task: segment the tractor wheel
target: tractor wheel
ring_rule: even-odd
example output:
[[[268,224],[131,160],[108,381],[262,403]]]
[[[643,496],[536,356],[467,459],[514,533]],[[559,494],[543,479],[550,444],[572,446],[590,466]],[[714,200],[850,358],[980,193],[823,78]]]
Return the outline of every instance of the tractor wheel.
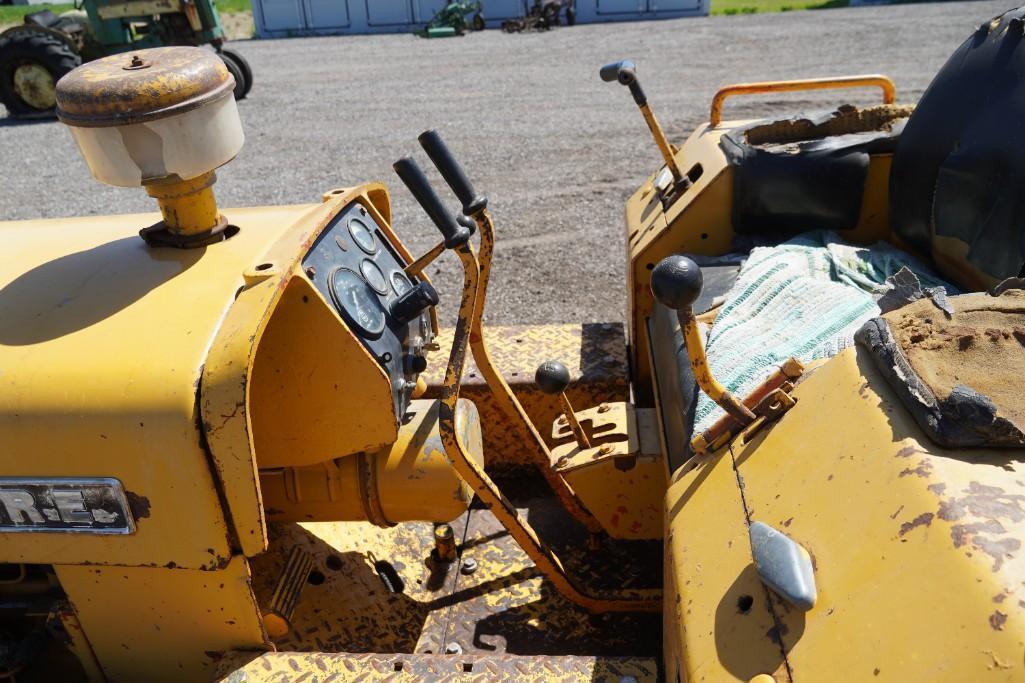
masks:
[[[227,55],[236,62],[242,72],[245,83],[243,97],[248,96],[253,84],[253,74],[251,66],[245,58],[240,54],[232,50],[222,50],[222,53]]]
[[[247,91],[247,81],[241,65],[235,59],[233,55],[227,52],[223,52],[218,54],[229,72],[233,77],[235,81],[235,85],[233,93],[235,100],[241,100],[245,98]]]
[[[481,31],[485,30],[486,26],[485,20],[482,14],[478,13],[473,17],[472,24],[474,31]]]
[[[9,115],[16,117],[48,115],[53,113],[56,104],[55,87],[58,80],[67,73],[81,64],[81,57],[68,45],[57,37],[41,31],[27,30],[20,28],[0,35],[0,100],[8,110]]]

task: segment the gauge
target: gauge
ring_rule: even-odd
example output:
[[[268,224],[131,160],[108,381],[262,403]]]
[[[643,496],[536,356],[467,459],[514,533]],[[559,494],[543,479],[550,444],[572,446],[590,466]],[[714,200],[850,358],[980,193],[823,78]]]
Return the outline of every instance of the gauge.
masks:
[[[396,295],[401,296],[412,289],[413,285],[406,275],[401,271],[394,271],[391,275],[391,285]]]
[[[380,294],[386,294],[388,290],[387,282],[383,273],[376,263],[369,259],[364,259],[360,266],[360,270],[364,278],[370,286]]]
[[[333,300],[348,323],[354,326],[366,336],[375,338],[381,335],[385,327],[385,312],[381,305],[377,295],[367,282],[354,272],[346,269],[338,269],[331,275],[331,292]]]
[[[374,254],[377,250],[377,244],[373,233],[364,221],[359,218],[354,217],[349,219],[348,224],[348,230],[353,240],[359,248],[369,254]]]

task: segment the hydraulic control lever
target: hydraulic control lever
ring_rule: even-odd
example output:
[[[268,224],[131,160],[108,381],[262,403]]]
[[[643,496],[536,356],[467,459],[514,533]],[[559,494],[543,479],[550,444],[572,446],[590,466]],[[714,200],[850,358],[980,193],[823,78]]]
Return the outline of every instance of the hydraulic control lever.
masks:
[[[597,519],[586,509],[566,482],[551,466],[551,454],[543,438],[491,359],[487,346],[482,323],[494,251],[495,233],[493,220],[487,209],[488,199],[477,191],[436,130],[427,130],[419,136],[419,142],[461,203],[464,217],[472,219],[479,231],[479,257],[478,290],[470,326],[470,347],[477,366],[501,410],[510,422],[518,428],[532,458],[535,466],[542,474],[566,511],[584,526],[590,534],[592,547],[597,547],[603,530]]]
[[[682,172],[675,158],[674,152],[654,114],[647,102],[646,96],[637,78],[635,63],[629,59],[602,66],[599,73],[603,81],[610,82],[617,81],[628,88],[641,112],[673,178],[675,188],[684,189],[690,185],[690,181]]]
[[[412,277],[418,275],[446,249],[452,249],[464,244],[470,239],[471,229],[463,222],[458,221],[451,216],[439,198],[420,167],[412,158],[407,156],[394,163],[393,169],[441,233],[443,237],[442,241],[429,250],[405,269],[406,274]]]
[[[499,404],[521,418],[513,423],[522,424],[544,444],[500,375],[496,373],[484,346],[481,331],[482,310],[494,235],[491,220],[486,210],[486,199],[479,197],[439,137],[425,134],[420,140],[463,203],[465,211],[470,210],[480,232],[482,260],[478,260],[467,230],[450,216],[415,163],[408,158],[396,163],[395,169],[442,233],[445,242],[459,257],[464,273],[463,291],[439,407],[439,429],[446,452],[460,475],[527,554],[542,573],[568,599],[593,612],[622,611],[655,611],[661,608],[661,592],[624,590],[600,596],[589,595],[577,587],[552,549],[547,546],[490,478],[482,466],[467,455],[455,425],[455,418],[468,347],[472,349],[476,362]],[[555,473],[551,473],[567,491],[569,486]],[[452,228],[453,224],[465,231],[465,235]],[[542,471],[551,469],[548,461]],[[482,259],[486,249],[487,261]]]
[[[543,393],[550,395],[558,395],[567,421],[573,433],[578,446],[582,450],[591,448],[590,441],[578,419],[565,391],[569,384],[571,377],[568,369],[563,363],[553,360],[547,360],[537,368],[535,375],[535,382]]]
[[[681,255],[672,255],[661,260],[652,271],[650,285],[654,298],[669,308],[676,310],[690,363],[698,386],[743,427],[753,422],[757,417],[713,377],[706,358],[703,339],[692,309],[693,304],[701,294],[703,279],[700,268],[690,259]]]

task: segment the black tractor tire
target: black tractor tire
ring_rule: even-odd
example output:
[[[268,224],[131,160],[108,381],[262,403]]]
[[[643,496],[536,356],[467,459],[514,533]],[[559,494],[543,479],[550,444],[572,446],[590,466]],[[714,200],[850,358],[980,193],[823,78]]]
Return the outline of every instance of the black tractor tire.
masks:
[[[235,83],[233,94],[236,101],[244,99],[246,95],[246,79],[240,65],[230,56],[226,53],[221,52],[219,56],[225,65],[229,73],[233,76]]]
[[[566,26],[573,26],[576,24],[577,14],[575,7],[571,6],[566,9]]]
[[[481,31],[485,30],[486,26],[485,19],[482,14],[478,13],[473,17],[472,26],[475,31]]]
[[[253,72],[251,67],[247,60],[240,54],[232,50],[224,49],[221,53],[227,55],[236,62],[242,73],[245,83],[243,94],[243,98],[248,96],[253,84]]]
[[[24,65],[35,64],[44,68],[49,74],[55,84],[59,79],[82,63],[81,56],[58,37],[45,32],[20,28],[0,34],[0,100],[7,109],[10,116],[17,117],[46,116],[54,114],[54,107],[40,108],[32,105],[17,92],[14,81],[15,72]]]

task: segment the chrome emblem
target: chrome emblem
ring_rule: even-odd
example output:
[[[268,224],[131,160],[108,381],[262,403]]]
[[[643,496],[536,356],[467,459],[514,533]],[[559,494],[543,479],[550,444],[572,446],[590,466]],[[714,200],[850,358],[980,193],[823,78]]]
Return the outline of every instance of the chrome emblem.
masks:
[[[136,530],[124,490],[120,482],[113,478],[0,478],[0,532],[48,532],[114,534],[130,534]]]

